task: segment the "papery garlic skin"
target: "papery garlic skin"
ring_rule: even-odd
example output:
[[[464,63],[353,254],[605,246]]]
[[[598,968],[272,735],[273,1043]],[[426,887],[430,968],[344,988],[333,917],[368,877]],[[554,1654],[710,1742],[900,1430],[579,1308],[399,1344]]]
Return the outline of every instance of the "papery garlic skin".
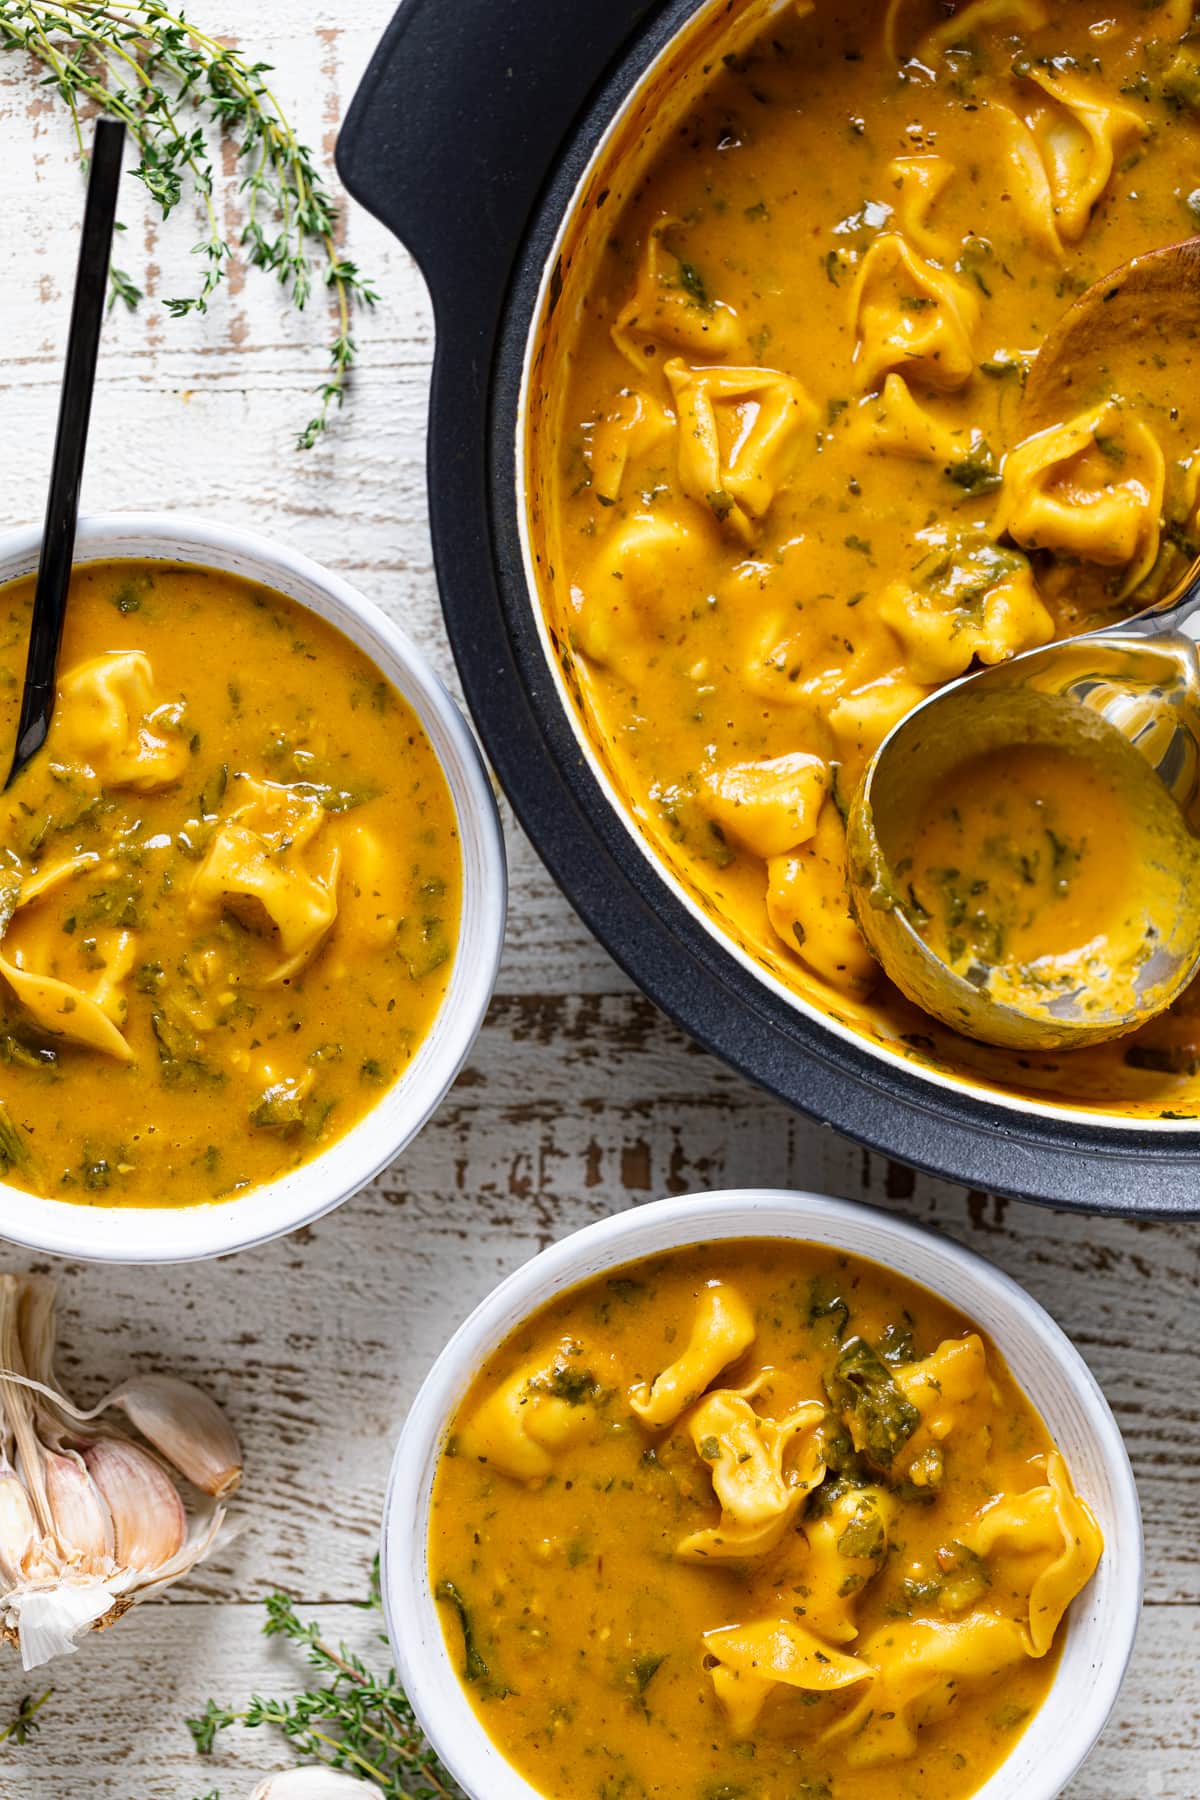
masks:
[[[83,1634],[112,1613],[117,1597],[103,1581],[66,1581],[51,1587],[29,1589],[10,1598],[7,1617],[18,1634],[24,1670],[31,1671],[58,1656],[74,1653]]]
[[[362,1800],[367,1794],[381,1797],[381,1790],[374,1784],[338,1771],[317,1765],[298,1768],[269,1776],[257,1785],[248,1800]]]

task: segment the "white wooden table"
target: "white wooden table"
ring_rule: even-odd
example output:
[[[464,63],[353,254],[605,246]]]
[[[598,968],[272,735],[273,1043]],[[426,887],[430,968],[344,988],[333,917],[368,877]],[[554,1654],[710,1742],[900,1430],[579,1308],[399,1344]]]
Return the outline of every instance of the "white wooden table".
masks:
[[[284,1585],[329,1634],[365,1644],[377,1625],[351,1606],[365,1592],[392,1443],[418,1381],[452,1328],[497,1279],[550,1240],[610,1211],[665,1193],[742,1184],[788,1185],[869,1199],[939,1225],[1007,1269],[1049,1307],[1088,1358],[1120,1418],[1140,1481],[1148,1551],[1147,1610],[1122,1701],[1070,1800],[1197,1800],[1200,1795],[1200,1377],[1200,1228],[1069,1217],[916,1178],[786,1111],[692,1045],[634,990],[574,918],[516,829],[511,830],[512,920],[498,995],[469,1065],[432,1127],[374,1187],[312,1229],[243,1258],[163,1272],[62,1266],[66,1369],[85,1398],[136,1366],[179,1371],[212,1388],[236,1419],[248,1457],[240,1539],[194,1579],[41,1676],[0,1665],[0,1729],[23,1695],[53,1686],[40,1733],[24,1748],[0,1745],[0,1800],[188,1800],[215,1787],[234,1800],[287,1757],[265,1737],[228,1733],[211,1764],[196,1759],[183,1720],[206,1701],[287,1689],[295,1657],[261,1638],[259,1595]],[[379,279],[381,306],[358,326],[362,365],[350,409],[325,446],[305,457],[289,447],[322,369],[324,320],[298,327],[263,279],[237,280],[206,323],[177,325],[149,300],[137,315],[112,314],[106,336],[85,500],[88,510],[183,508],[276,534],[343,572],[411,631],[450,678],[427,542],[422,448],[432,327],[421,282],[402,250],[357,213],[348,222],[348,251]],[[80,183],[63,114],[22,65],[0,62],[0,159],[6,191],[0,380],[0,525],[41,517],[80,204]],[[388,0],[195,2],[198,23],[232,33],[278,68],[277,90],[309,140],[329,161],[339,119],[389,11]],[[130,188],[120,260],[160,295],[180,290],[195,233],[187,216],[154,224]]]

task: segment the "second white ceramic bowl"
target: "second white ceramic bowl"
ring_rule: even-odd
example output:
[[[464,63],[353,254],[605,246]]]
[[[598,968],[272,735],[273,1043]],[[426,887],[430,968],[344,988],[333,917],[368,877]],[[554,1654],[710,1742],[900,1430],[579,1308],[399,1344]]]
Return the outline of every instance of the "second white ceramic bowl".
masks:
[[[184,1261],[244,1249],[308,1224],[358,1191],[398,1155],[438,1106],[474,1042],[494,989],[504,935],[507,887],[505,852],[494,795],[473,734],[438,676],[403,631],[340,577],[288,548],[235,528],[173,514],[124,514],[86,518],[79,523],[75,563],[127,558],[187,563],[229,572],[279,591],[337,628],[363,651],[413,707],[441,764],[457,815],[463,862],[463,894],[459,934],[449,987],[434,1025],[402,1077],[356,1125],[312,1161],[231,1201],[158,1209],[76,1205],[35,1196],[0,1182],[0,1235],[31,1248],[73,1258],[127,1263]],[[29,527],[0,536],[0,584],[36,569],[42,533]]]
[[[1044,1309],[1002,1272],[941,1235],[863,1205],[801,1193],[745,1190],[659,1201],[596,1223],[539,1254],[502,1283],[463,1324],[439,1357],[409,1413],[393,1462],[382,1533],[383,1598],[400,1679],[434,1748],[472,1800],[544,1800],[492,1745],[470,1705],[447,1647],[429,1578],[426,1550],[433,1479],[451,1422],[478,1367],[523,1319],[557,1295],[605,1270],[677,1247],[748,1237],[811,1241],[875,1260],[946,1299],[989,1334],[1064,1453],[1074,1478],[1098,1518],[1106,1548],[1093,1580],[1071,1608],[1066,1642],[1050,1695],[1002,1767],[979,1789],[975,1800],[1053,1800],[1083,1763],[1113,1707],[1132,1651],[1142,1595],[1142,1534],[1137,1492],[1125,1447],[1106,1400],[1081,1356]]]

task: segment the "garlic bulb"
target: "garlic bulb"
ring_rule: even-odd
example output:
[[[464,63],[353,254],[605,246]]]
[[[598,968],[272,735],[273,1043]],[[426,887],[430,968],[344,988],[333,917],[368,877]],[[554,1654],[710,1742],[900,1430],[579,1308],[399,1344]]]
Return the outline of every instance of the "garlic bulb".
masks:
[[[319,1765],[298,1768],[269,1776],[254,1789],[248,1800],[364,1800],[367,1795],[380,1796],[380,1790],[373,1784]]]
[[[189,1384],[170,1376],[133,1377],[89,1413],[79,1410],[58,1390],[54,1373],[54,1284],[45,1277],[0,1275],[0,1638],[19,1645],[26,1670],[75,1649],[77,1639],[94,1625],[111,1623],[125,1611],[185,1573],[212,1548],[226,1516],[220,1501],[241,1479],[241,1453],[234,1433],[214,1402]],[[201,1491],[198,1500],[186,1508],[172,1469]],[[115,1408],[125,1415],[120,1427],[101,1416]],[[147,1442],[143,1444],[124,1428],[126,1420]]]

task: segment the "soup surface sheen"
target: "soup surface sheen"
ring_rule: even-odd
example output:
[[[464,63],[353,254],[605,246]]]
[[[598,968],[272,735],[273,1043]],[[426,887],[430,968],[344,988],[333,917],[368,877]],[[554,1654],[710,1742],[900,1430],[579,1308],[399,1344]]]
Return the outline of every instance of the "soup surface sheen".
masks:
[[[1200,52],[1187,5],[973,0],[954,9],[920,0],[849,4],[808,7],[735,10],[616,142],[583,196],[533,370],[530,429],[532,536],[553,643],[589,732],[638,825],[699,906],[759,963],[832,1016],[919,1064],[1056,1101],[1144,1116],[1194,1117],[1200,1104],[1200,996],[1194,986],[1172,1012],[1127,1041],[1062,1056],[1013,1056],[959,1039],[906,1004],[882,978],[849,912],[844,885],[844,811],[868,758],[892,724],[945,680],[1147,605],[1194,554],[1200,435],[1194,346],[1130,345],[1121,366],[1079,372],[1076,411],[1024,440],[1017,422],[1026,370],[1047,332],[1078,293],[1131,255],[1194,233],[1200,213]],[[1071,873],[1076,942],[1090,942],[1082,914],[1120,848],[1093,837],[1092,867]]]
[[[224,573],[168,564],[131,562],[82,566],[73,577],[52,735],[3,800],[0,864],[0,1162],[5,1180],[56,1198],[94,1204],[175,1205],[233,1195],[279,1175],[338,1139],[398,1079],[427,1031],[446,991],[458,924],[462,870],[456,820],[442,771],[413,711],[364,654],[333,628],[285,597]],[[28,634],[33,583],[21,580],[1,595],[0,681],[8,697],[8,766]]]
[[[745,1240],[675,1252],[594,1278],[534,1315],[486,1362],[461,1405],[434,1481],[429,1560],[450,1646],[483,1726],[509,1760],[550,1800],[923,1800],[966,1800],[1005,1757],[1053,1682],[1067,1605],[1091,1577],[1102,1549],[1100,1534],[1040,1420],[993,1346],[939,1298],[876,1265],[807,1243]]]

